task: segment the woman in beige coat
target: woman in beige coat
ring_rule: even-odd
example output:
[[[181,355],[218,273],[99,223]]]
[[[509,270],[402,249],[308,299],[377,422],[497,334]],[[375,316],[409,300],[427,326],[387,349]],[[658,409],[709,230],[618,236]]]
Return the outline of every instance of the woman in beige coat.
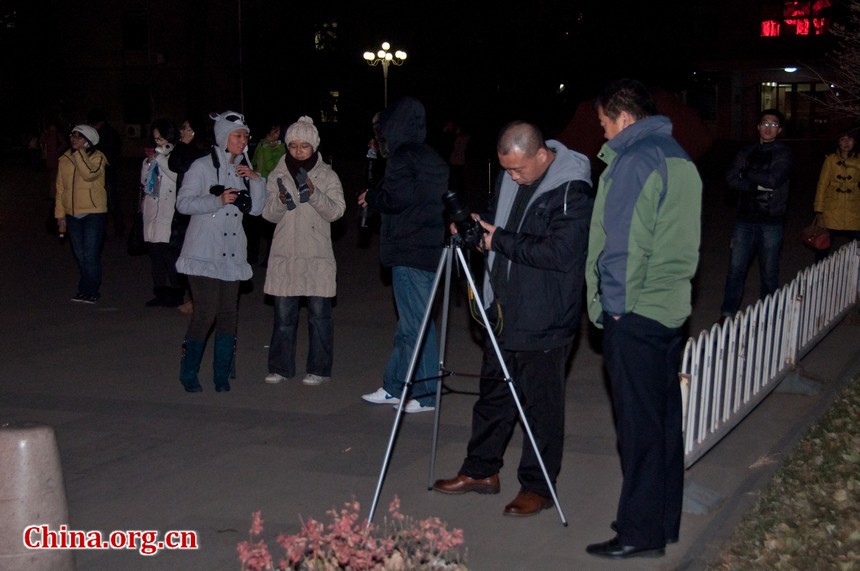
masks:
[[[267,178],[267,197],[262,217],[276,225],[269,255],[264,292],[274,297],[274,323],[268,358],[268,374],[264,381],[276,384],[295,375],[296,336],[300,303],[305,299],[308,308],[309,350],[303,384],[318,385],[330,380],[333,357],[333,326],[331,314],[332,300],[336,293],[336,264],[331,243],[330,224],[343,216],[345,208],[342,186],[338,176],[322,159],[317,151],[320,141],[318,132],[310,117],[302,117],[287,129],[284,139],[288,151]]]

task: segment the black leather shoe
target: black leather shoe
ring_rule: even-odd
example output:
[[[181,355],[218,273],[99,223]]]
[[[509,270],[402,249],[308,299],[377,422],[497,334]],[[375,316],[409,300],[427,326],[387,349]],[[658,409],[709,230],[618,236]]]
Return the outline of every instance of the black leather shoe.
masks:
[[[673,537],[666,537],[666,544],[674,544],[678,543],[679,540],[677,536]],[[617,523],[616,521],[612,521],[610,525],[611,530],[617,533],[619,531],[618,528]]]
[[[653,558],[665,556],[665,547],[655,548],[620,545],[617,536],[612,539],[605,542],[588,545],[586,549],[587,553],[595,556],[614,559],[624,559],[636,557],[642,557]]]
[[[441,479],[436,481],[431,488],[437,491],[448,494],[461,494],[469,492],[475,492],[481,494],[495,494],[500,492],[500,482],[498,474],[493,475],[485,478],[475,479],[459,473],[455,478],[445,480]]]

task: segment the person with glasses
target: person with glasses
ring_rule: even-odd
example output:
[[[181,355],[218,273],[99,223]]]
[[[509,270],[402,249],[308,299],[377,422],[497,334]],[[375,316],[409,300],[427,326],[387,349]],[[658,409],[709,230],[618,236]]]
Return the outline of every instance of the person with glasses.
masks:
[[[267,197],[262,216],[270,223],[276,224],[268,261],[264,292],[273,297],[274,321],[268,356],[268,372],[264,382],[275,384],[296,375],[296,337],[300,308],[303,302],[307,304],[309,343],[303,385],[317,386],[331,380],[334,342],[332,312],[332,301],[336,294],[336,264],[331,239],[331,224],[342,217],[346,207],[341,181],[331,166],[325,163],[319,152],[320,137],[311,117],[303,116],[286,129],[283,138],[287,151],[270,172],[267,183]]]
[[[146,148],[146,156],[142,163],[140,181],[142,186],[141,209],[143,220],[143,234],[151,261],[154,298],[145,303],[146,307],[178,307],[183,301],[184,291],[175,265],[178,257],[179,251],[170,245],[171,232],[176,200],[176,173],[169,168],[168,159],[178,139],[178,131],[169,119],[157,119],[152,123],[151,131],[154,147]]]
[[[55,214],[60,230],[67,232],[80,272],[77,294],[72,297],[72,301],[94,305],[99,300],[102,275],[102,264],[101,259],[108,208],[105,184],[105,171],[108,161],[104,154],[95,148],[99,141],[99,135],[95,128],[86,125],[77,125],[72,131],[70,138],[70,147],[59,159],[56,185]]]
[[[737,213],[731,240],[731,255],[721,308],[721,322],[735,315],[739,309],[743,298],[748,268],[754,256],[758,256],[760,272],[760,300],[775,292],[779,286],[780,255],[793,159],[790,147],[776,138],[782,133],[785,118],[778,109],[765,109],[759,113],[757,122],[758,142],[744,147],[736,155],[726,177],[727,185],[737,196]]]
[[[192,315],[184,338],[179,379],[187,392],[200,392],[202,388],[197,377],[209,331],[214,327],[214,353],[213,374],[216,393],[230,390],[229,377],[235,374],[234,359],[238,318],[238,298],[240,282],[252,278],[252,268],[246,261],[247,243],[242,224],[243,214],[259,215],[264,205],[266,188],[264,179],[252,169],[247,153],[250,130],[241,114],[231,111],[213,115],[215,143],[209,154],[196,160],[185,174],[177,197],[176,208],[180,212],[191,216],[181,253],[176,264],[177,270],[187,276],[194,300]]]
[[[829,230],[832,238],[836,236],[844,236],[851,240],[860,240],[860,166],[860,159],[857,155],[854,132],[842,132],[837,140],[836,152],[826,155],[820,174],[814,204],[814,212],[820,215],[820,224]],[[827,257],[831,250],[831,246],[826,249],[815,251],[815,262]]]
[[[541,459],[528,443],[525,433],[517,472],[518,492],[502,511],[505,516],[529,517],[553,506],[552,492],[561,469],[564,444],[566,366],[580,326],[589,225],[593,202],[589,159],[554,140],[546,140],[536,124],[515,120],[502,129],[495,145],[501,169],[486,211],[478,216],[484,232],[479,251],[487,252],[482,299],[488,316],[494,324],[499,354],[489,336],[484,337],[479,396],[472,409],[472,431],[463,462],[454,478],[436,480],[432,487],[438,492],[456,495],[466,493],[495,494],[501,490],[500,474],[507,446],[518,423],[518,410],[508,382],[501,382],[509,371]],[[540,460],[544,462],[549,482],[544,477]]]

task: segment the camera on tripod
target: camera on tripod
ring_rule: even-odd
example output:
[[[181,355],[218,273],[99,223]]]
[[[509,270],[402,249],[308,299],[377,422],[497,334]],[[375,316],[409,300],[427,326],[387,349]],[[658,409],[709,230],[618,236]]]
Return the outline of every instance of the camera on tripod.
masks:
[[[457,229],[459,240],[467,246],[476,248],[482,245],[483,236],[486,232],[478,221],[472,218],[470,212],[461,204],[459,194],[454,190],[449,190],[444,193],[442,197],[448,216]]]

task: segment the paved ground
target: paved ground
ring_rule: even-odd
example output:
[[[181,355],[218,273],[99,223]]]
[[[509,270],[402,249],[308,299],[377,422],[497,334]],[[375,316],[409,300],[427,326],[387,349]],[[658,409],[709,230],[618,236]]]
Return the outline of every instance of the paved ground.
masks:
[[[241,295],[237,378],[230,393],[215,394],[211,384],[211,342],[201,372],[205,392],[187,395],[177,381],[179,353],[187,318],[175,310],[144,308],[151,295],[148,258],[126,256],[123,240],[106,242],[103,298],[96,307],[70,303],[77,277],[70,249],[45,232],[42,222],[48,208],[45,176],[5,162],[0,181],[0,248],[5,274],[0,284],[0,422],[37,421],[54,426],[60,448],[72,528],[81,530],[190,529],[199,531],[201,548],[195,552],[164,551],[152,558],[132,552],[76,552],[79,570],[238,569],[234,546],[246,537],[252,511],[262,510],[268,538],[298,530],[300,516],[325,519],[325,511],[355,498],[365,511],[371,503],[395,414],[389,407],[367,405],[358,398],[379,386],[395,322],[390,287],[381,279],[375,248],[358,248],[353,204],[337,230],[336,253],[339,262],[334,381],[321,387],[306,387],[295,381],[273,386],[262,382],[273,311],[261,292],[265,270],[256,266],[251,291]],[[500,496],[445,496],[427,491],[432,413],[404,417],[381,495],[378,520],[395,494],[401,498],[403,512],[418,517],[436,516],[465,531],[468,567],[479,570],[658,569],[700,569],[712,557],[788,449],[829,405],[833,391],[860,368],[856,312],[835,330],[800,364],[803,374],[822,383],[823,390],[813,397],[774,392],[744,423],[687,472],[687,485],[722,498],[710,513],[684,513],[680,541],[661,559],[610,563],[585,555],[585,544],[609,538],[621,479],[609,401],[594,332],[584,323],[568,377],[565,457],[557,492],[570,526],[562,526],[555,510],[524,519],[502,517],[502,508],[517,492],[515,470],[522,442],[518,433],[510,443]],[[719,180],[707,182],[702,261],[690,331],[695,335],[717,317],[727,259],[731,212],[718,197]],[[464,454],[476,384],[471,377],[451,377],[442,403],[436,478],[455,474]],[[477,373],[481,353],[472,338],[459,285],[451,307],[447,365],[456,372]],[[811,211],[811,187],[806,179],[795,194],[788,225],[782,277],[789,280],[813,258],[795,238]],[[350,196],[361,176],[360,165],[339,164]],[[749,302],[758,287],[754,269],[748,284]]]

